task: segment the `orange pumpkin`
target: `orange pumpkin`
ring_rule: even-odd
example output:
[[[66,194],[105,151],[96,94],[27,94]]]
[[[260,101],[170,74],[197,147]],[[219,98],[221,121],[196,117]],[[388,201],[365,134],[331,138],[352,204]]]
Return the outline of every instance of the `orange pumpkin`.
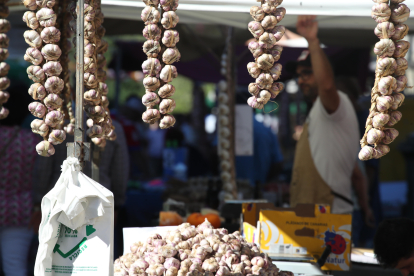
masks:
[[[175,212],[160,212],[159,221],[159,225],[162,226],[177,226],[183,223],[183,221],[182,217]]]
[[[210,222],[214,228],[219,228],[221,224],[221,222],[220,217],[216,214],[211,213],[209,214],[203,215],[199,213],[193,213],[187,218],[187,222],[191,224],[192,225],[197,226],[204,222],[206,218]]]

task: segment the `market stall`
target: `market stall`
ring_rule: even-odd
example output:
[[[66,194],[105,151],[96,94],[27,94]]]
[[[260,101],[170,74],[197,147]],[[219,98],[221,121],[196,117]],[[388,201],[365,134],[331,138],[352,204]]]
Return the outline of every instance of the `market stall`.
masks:
[[[181,1],[177,11],[178,1],[161,1],[161,9],[152,1],[127,1],[103,0],[100,7],[80,0],[70,10],[73,18],[71,26],[76,35],[76,76],[75,115],[71,110],[70,88],[68,82],[67,49],[65,43],[58,43],[58,31],[67,41],[63,7],[52,9],[54,1],[42,1],[41,5],[27,0],[24,5],[31,11],[24,13],[25,22],[31,30],[24,34],[29,47],[26,60],[32,63],[28,70],[29,78],[35,82],[30,91],[34,101],[29,108],[31,112],[42,120],[36,120],[32,128],[45,139],[35,148],[41,156],[49,156],[55,154],[52,146],[63,142],[67,132],[75,135],[75,142],[68,144],[68,157],[76,157],[80,163],[93,160],[94,164],[92,177],[98,181],[99,169],[99,148],[105,147],[106,140],[116,140],[108,107],[104,53],[108,46],[102,39],[105,31],[101,25],[104,12],[109,34],[123,34],[136,33],[137,26],[143,30],[146,43],[127,45],[136,53],[126,56],[125,67],[130,66],[131,70],[137,70],[135,60],[145,60],[142,66],[145,77],[143,83],[146,90],[143,102],[147,109],[142,116],[143,121],[150,124],[157,123],[161,129],[173,127],[176,119],[171,114],[176,104],[172,98],[175,88],[170,83],[184,67],[186,62],[199,65],[200,59],[212,65],[206,69],[214,72],[204,75],[202,81],[222,79],[218,84],[218,101],[219,125],[218,154],[220,158],[221,184],[220,206],[222,210],[221,217],[232,227],[240,227],[242,233],[229,234],[225,228],[215,229],[209,221],[189,224],[185,223],[166,233],[133,232],[133,237],[142,237],[132,245],[126,237],[125,255],[115,261],[115,275],[131,275],[147,273],[151,275],[210,275],[247,274],[292,275],[290,271],[312,275],[323,274],[320,268],[324,266],[331,253],[333,257],[329,262],[339,259],[335,251],[318,250],[318,256],[309,257],[306,250],[309,244],[297,244],[297,258],[282,256],[271,256],[277,239],[269,238],[275,243],[266,250],[269,256],[260,252],[266,246],[271,230],[264,227],[267,222],[264,218],[253,219],[252,227],[257,227],[249,236],[243,222],[237,222],[244,211],[225,213],[226,205],[237,204],[234,210],[252,201],[230,202],[239,196],[237,181],[234,168],[235,144],[235,105],[234,94],[238,72],[236,64],[246,57],[245,48],[239,57],[235,41],[246,41],[251,38],[248,28],[257,40],[248,46],[257,62],[248,67],[248,73],[257,80],[248,91],[253,95],[248,102],[251,107],[261,109],[271,98],[275,98],[283,89],[283,84],[277,82],[282,72],[282,65],[276,63],[281,57],[282,47],[275,44],[285,33],[285,27],[273,31],[282,18],[286,28],[294,28],[297,14],[317,14],[321,30],[321,39],[324,43],[358,46],[372,45],[377,38],[368,35],[376,27],[366,11],[371,9],[371,3],[356,1],[340,3],[321,1],[291,1],[284,3],[285,11],[279,11],[275,22],[265,23],[264,14],[251,12],[255,21],[248,26],[251,1]],[[335,224],[333,219],[323,225],[329,227],[324,237],[314,237],[324,241],[323,246],[330,245],[329,250],[336,250],[328,240],[328,235],[333,235],[350,250],[350,216],[346,216],[346,222]],[[367,153],[360,159],[370,159],[375,152],[368,144],[375,144],[375,150],[380,151],[376,144],[382,133],[377,133],[376,138],[361,142]],[[384,98],[384,103],[371,110],[385,113],[390,107],[396,110],[404,99],[399,101],[394,108],[389,98]],[[211,30],[220,31],[209,38],[209,32],[195,33],[195,25],[212,25]],[[204,44],[204,56],[190,49],[195,45],[188,42],[194,38],[199,39],[198,44]],[[11,4],[11,11],[20,17],[25,7]],[[189,49],[187,62],[185,56],[187,52],[176,48],[180,35],[184,38],[183,49]],[[348,263],[337,270],[348,270],[352,259],[347,255],[341,256]],[[324,206],[315,206],[320,215],[329,213]],[[262,38],[264,24],[272,35]],[[398,76],[404,75],[407,64],[402,64]],[[378,77],[385,77],[390,65],[385,64],[383,73]],[[84,130],[84,110],[88,117],[87,124],[88,130]],[[414,28],[414,19],[410,18],[405,23]],[[136,24],[138,14],[142,14],[143,22]],[[391,131],[387,141],[393,141],[395,134]],[[392,85],[388,85],[382,94],[388,94]],[[401,52],[399,58],[407,53],[400,44]],[[400,92],[408,85],[406,80],[401,86]],[[84,140],[87,134],[94,146]],[[63,120],[64,114],[70,120],[64,125]],[[414,0],[406,0],[407,5],[414,5]],[[399,40],[409,33],[407,29],[402,36],[395,39]],[[212,48],[222,48],[218,55]],[[279,247],[277,254],[286,255]],[[174,64],[182,56],[183,63]],[[383,57],[383,48],[376,51]],[[333,229],[342,228],[339,235]],[[60,24],[55,27],[56,15]],[[187,73],[191,76],[195,72],[190,69]],[[277,267],[284,271],[277,274]],[[62,91],[62,99],[57,96]],[[157,229],[162,232],[168,228]],[[286,249],[293,244],[286,244]],[[383,123],[378,129],[382,131]]]

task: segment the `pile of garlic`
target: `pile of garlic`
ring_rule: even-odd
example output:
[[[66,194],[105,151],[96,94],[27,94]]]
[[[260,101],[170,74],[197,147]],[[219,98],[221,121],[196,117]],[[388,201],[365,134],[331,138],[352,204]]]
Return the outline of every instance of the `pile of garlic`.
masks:
[[[131,252],[114,261],[114,276],[120,276],[198,276],[242,276],[246,275],[293,276],[293,273],[279,270],[266,254],[260,252],[259,248],[256,244],[247,242],[237,231],[230,235],[226,229],[214,229],[207,220],[196,228],[187,223],[182,224],[175,230],[170,231],[163,237],[158,234],[151,235],[145,242],[139,242],[130,246]]]
[[[10,66],[5,62],[4,62],[7,58],[9,54],[8,49],[9,43],[9,39],[6,34],[10,29],[10,22],[6,19],[9,14],[9,10],[5,3],[8,1],[2,1],[0,4],[0,120],[5,118],[9,115],[9,110],[2,105],[8,101],[10,94],[4,90],[8,88],[10,84],[10,80],[6,77],[10,68]]]
[[[404,73],[408,67],[408,61],[404,58],[410,46],[410,42],[402,40],[408,32],[408,26],[403,23],[409,18],[410,10],[406,5],[402,3],[405,0],[374,0],[375,4],[372,9],[372,17],[378,24],[374,31],[380,40],[374,47],[374,52],[377,56],[376,76],[374,86],[371,93],[371,104],[370,113],[367,120],[365,133],[360,142],[362,148],[358,155],[360,160],[378,159],[387,154],[390,150],[389,145],[399,134],[398,130],[391,128],[401,119],[402,115],[397,109],[401,106],[405,98],[402,92],[407,86],[407,78]]]
[[[47,157],[53,155],[55,151],[53,146],[62,143],[66,137],[66,133],[62,129],[63,125],[64,115],[61,108],[63,101],[60,95],[64,87],[64,81],[60,76],[63,70],[60,61],[62,52],[58,44],[61,37],[61,32],[56,26],[57,15],[53,9],[56,0],[24,0],[24,5],[30,10],[24,13],[23,20],[31,30],[25,31],[24,36],[25,40],[30,46],[25,52],[24,59],[33,64],[27,68],[28,77],[34,82],[29,89],[29,93],[36,102],[29,103],[29,110],[32,114],[40,119],[35,119],[31,124],[32,131],[44,137],[44,141],[40,142],[36,147],[38,154]]]
[[[143,35],[147,40],[143,46],[143,50],[148,58],[142,65],[142,69],[145,76],[143,83],[147,93],[142,98],[142,102],[147,109],[142,116],[142,120],[147,123],[152,124],[159,122],[159,128],[165,129],[173,126],[176,121],[173,115],[169,114],[175,109],[176,105],[175,101],[170,98],[175,92],[175,87],[169,83],[178,76],[177,70],[173,63],[179,60],[181,56],[176,46],[179,41],[179,33],[174,29],[179,21],[179,18],[175,12],[178,6],[178,0],[144,0],[146,7],[142,10],[141,18],[146,25],[143,31]],[[157,9],[161,5],[161,12]],[[154,92],[158,89],[158,95]],[[155,108],[159,104],[159,110]]]
[[[283,83],[274,82],[279,79],[282,69],[281,64],[277,63],[284,48],[276,44],[283,36],[285,32],[285,26],[276,25],[284,18],[286,11],[283,7],[277,8],[284,0],[267,0],[262,2],[261,6],[251,6],[250,13],[253,19],[248,25],[248,29],[257,40],[249,43],[248,47],[256,61],[248,63],[247,68],[250,75],[257,80],[255,83],[250,83],[248,88],[249,92],[252,96],[248,100],[248,105],[254,108],[263,109],[265,104],[272,98],[275,98],[284,88]]]
[[[84,94],[84,109],[89,119],[86,121],[88,128],[86,133],[93,143],[98,146],[103,148],[106,144],[106,140],[115,140],[116,136],[108,108],[109,104],[107,96],[108,92],[108,88],[105,83],[106,75],[104,68],[106,61],[103,54],[107,49],[108,43],[101,38],[105,35],[105,30],[102,25],[104,16],[101,10],[101,4],[100,0],[86,0],[84,6],[84,84],[86,88]],[[70,9],[72,13],[73,19],[70,24],[73,30],[76,31],[76,3],[72,2]],[[72,41],[76,45],[76,36]]]

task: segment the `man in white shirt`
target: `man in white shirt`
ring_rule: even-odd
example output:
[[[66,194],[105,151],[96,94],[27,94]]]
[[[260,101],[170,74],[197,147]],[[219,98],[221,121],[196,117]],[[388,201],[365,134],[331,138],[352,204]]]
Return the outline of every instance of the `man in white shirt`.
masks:
[[[294,206],[299,203],[330,204],[333,213],[343,214],[352,212],[353,208],[351,194],[352,184],[357,193],[361,207],[365,214],[367,223],[372,221],[372,213],[368,203],[368,198],[365,178],[357,163],[357,156],[359,149],[359,134],[357,118],[352,104],[346,95],[335,88],[334,74],[328,59],[321,47],[317,36],[318,28],[315,16],[298,16],[297,29],[298,33],[307,39],[309,46],[309,50],[302,53],[297,62],[288,64],[286,68],[296,72],[298,79],[298,83],[306,99],[313,104],[311,111],[304,126],[303,131],[297,144],[291,186],[291,205]]]

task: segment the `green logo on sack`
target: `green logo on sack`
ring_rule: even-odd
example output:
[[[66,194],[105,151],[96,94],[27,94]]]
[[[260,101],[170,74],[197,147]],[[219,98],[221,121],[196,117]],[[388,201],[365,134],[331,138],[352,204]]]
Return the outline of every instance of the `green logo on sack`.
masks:
[[[56,244],[53,250],[53,253],[58,253],[61,257],[66,258],[70,257],[69,258],[70,260],[74,259],[78,257],[80,253],[82,253],[87,247],[87,246],[83,244],[87,241],[87,237],[84,237],[81,241],[66,253],[62,252],[60,249],[60,245]],[[65,233],[65,237],[77,237],[78,231],[76,230],[71,230],[70,228],[66,227]],[[91,225],[87,225],[86,228],[86,235],[89,236],[95,232],[96,232],[96,229]]]

